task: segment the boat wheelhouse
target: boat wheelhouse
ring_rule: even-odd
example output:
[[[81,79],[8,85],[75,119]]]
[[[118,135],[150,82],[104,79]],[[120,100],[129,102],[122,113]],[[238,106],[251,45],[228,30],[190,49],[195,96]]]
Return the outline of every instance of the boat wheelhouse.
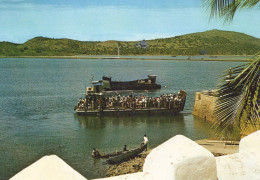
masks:
[[[156,85],[156,81],[157,75],[148,75],[148,78],[144,79],[135,80],[131,81],[112,81],[112,77],[110,76],[104,76],[103,75],[102,80],[96,81],[92,81],[91,83],[91,87],[87,87],[86,90],[86,94],[100,93],[110,91],[117,91],[136,90],[140,90],[138,91],[147,90],[156,90],[161,89],[161,85],[157,84]]]

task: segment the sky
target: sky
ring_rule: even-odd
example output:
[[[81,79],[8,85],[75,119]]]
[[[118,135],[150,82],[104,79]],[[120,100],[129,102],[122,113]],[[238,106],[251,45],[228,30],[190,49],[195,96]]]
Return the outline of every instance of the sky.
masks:
[[[129,41],[170,37],[197,32],[201,32],[213,29],[236,31],[248,34],[255,37],[260,38],[260,11],[252,9],[240,11],[236,14],[233,23],[224,24],[220,19],[209,19],[210,12],[203,6],[203,0],[0,0],[0,41],[7,41],[17,43],[23,43],[32,38],[39,36],[54,38],[67,38],[84,41],[99,41],[114,40]]]

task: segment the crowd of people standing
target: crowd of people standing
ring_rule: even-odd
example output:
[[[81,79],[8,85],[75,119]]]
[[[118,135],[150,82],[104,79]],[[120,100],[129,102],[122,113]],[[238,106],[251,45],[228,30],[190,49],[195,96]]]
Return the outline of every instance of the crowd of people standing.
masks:
[[[85,99],[79,99],[77,108],[80,110],[93,110],[100,109],[98,110],[111,109],[133,109],[154,108],[164,108],[171,109],[175,107],[177,107],[181,105],[185,99],[185,97],[183,97],[181,93],[175,94],[177,93],[172,93],[174,94],[162,94],[161,96],[157,97],[150,97],[146,95],[126,95],[128,96],[119,95],[107,97],[103,95],[87,95]]]

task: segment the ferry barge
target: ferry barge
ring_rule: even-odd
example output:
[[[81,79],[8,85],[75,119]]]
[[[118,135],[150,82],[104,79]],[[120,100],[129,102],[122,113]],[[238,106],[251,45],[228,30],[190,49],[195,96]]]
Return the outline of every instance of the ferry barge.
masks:
[[[92,115],[96,116],[101,115],[118,115],[125,114],[129,115],[142,114],[176,114],[183,110],[185,105],[186,99],[186,92],[182,90],[176,94],[165,94],[158,97],[151,97],[142,95],[140,96],[132,96],[134,95],[122,96],[118,95],[109,97],[102,94],[88,94],[85,99],[80,99],[77,106],[76,105],[74,109],[78,115]]]
[[[102,80],[96,81],[92,81],[91,83],[91,87],[89,87],[86,89],[86,93],[88,94],[92,94],[110,91],[116,91],[135,90],[156,90],[161,89],[161,85],[157,84],[156,85],[156,81],[157,75],[148,75],[148,78],[144,79],[135,80],[131,81],[112,81],[112,77],[108,76],[104,76],[103,75]]]

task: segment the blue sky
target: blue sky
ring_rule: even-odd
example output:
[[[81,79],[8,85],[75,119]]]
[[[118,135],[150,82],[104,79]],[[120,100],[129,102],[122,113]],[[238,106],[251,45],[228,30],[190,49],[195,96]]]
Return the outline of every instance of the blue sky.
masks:
[[[201,0],[102,0],[24,0],[0,0],[0,41],[8,41],[18,43],[22,43],[34,37],[39,36],[54,38],[68,38],[85,41],[125,40],[134,40],[151,39],[176,36],[195,32],[199,32],[213,29],[230,30],[245,33],[260,38],[260,23],[258,23],[260,18],[260,11],[254,10],[247,10],[238,12],[235,17],[234,21],[230,24],[224,24],[219,20],[213,20],[209,21],[209,12],[204,9]]]

